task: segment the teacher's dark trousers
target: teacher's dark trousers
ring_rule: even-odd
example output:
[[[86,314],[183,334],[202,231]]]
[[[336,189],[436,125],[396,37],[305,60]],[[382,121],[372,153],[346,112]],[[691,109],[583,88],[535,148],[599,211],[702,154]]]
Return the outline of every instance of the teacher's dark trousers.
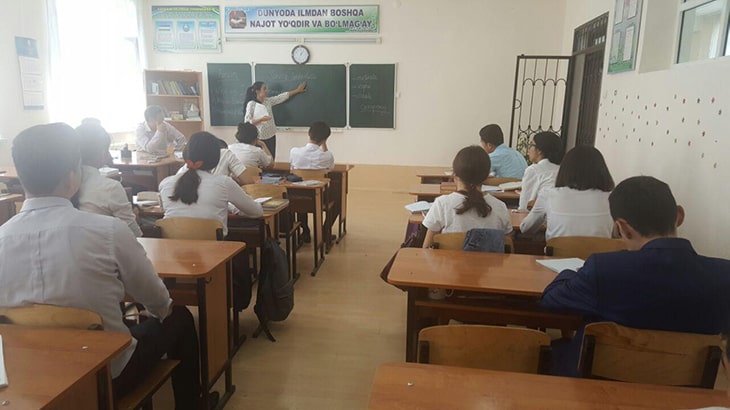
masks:
[[[272,157],[272,158],[275,162],[276,158],[276,137],[275,135],[268,139],[262,140],[265,144],[271,153]]]

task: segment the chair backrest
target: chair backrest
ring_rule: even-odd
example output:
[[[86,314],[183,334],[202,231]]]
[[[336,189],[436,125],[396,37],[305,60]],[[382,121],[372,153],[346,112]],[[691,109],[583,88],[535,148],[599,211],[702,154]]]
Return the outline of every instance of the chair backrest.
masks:
[[[260,176],[262,171],[257,167],[246,167],[246,168],[242,175],[240,183],[245,184],[243,185],[254,184],[258,180]]]
[[[176,217],[164,218],[156,221],[155,225],[161,228],[162,238],[183,239],[208,240],[223,240],[223,235],[222,224],[219,220],[196,218]]]
[[[325,169],[315,170],[311,170],[295,169],[290,172],[299,176],[304,180],[324,180],[329,171]]]
[[[612,322],[600,322],[587,325],[585,329],[579,367],[580,372],[583,377],[597,378],[638,383],[713,388],[721,359],[720,336],[628,328]]]
[[[287,197],[287,191],[285,187],[279,185],[263,184],[250,184],[246,185],[243,185],[242,188],[245,192],[253,198],[271,197],[279,199]]]
[[[103,330],[103,325],[102,318],[97,313],[81,308],[40,304],[8,308],[0,308],[0,323],[12,324],[28,326],[63,328],[70,328],[92,330]]]
[[[566,236],[548,239],[546,243],[545,253],[547,256],[566,257],[574,257],[584,259],[594,253],[613,252],[627,249],[623,241],[619,239],[581,236]]]
[[[449,325],[424,328],[419,333],[418,362],[453,366],[519,372],[548,374],[550,366],[550,337],[544,333],[533,329],[477,325]]]
[[[522,180],[518,178],[495,177],[488,177],[483,183],[483,185],[497,186],[503,183],[512,182],[517,182]]]
[[[467,233],[465,232],[459,232],[457,233],[453,233],[435,234],[433,240],[431,247],[435,249],[456,250],[463,250],[465,240]],[[506,236],[504,238],[504,253],[512,253],[513,245],[512,237]]]

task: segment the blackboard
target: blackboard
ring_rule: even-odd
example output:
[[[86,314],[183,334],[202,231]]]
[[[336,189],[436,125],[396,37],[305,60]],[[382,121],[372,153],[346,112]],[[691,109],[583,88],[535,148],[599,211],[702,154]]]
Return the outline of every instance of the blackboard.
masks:
[[[350,109],[349,125],[353,127],[374,128],[394,128],[395,105],[394,101],[395,85],[395,64],[351,64],[350,69],[350,99],[349,103]]]
[[[251,64],[231,64],[207,63],[210,112],[211,126],[236,126],[243,121],[243,105],[245,98],[245,91],[252,83]]]
[[[332,127],[345,127],[347,122],[346,113],[346,68],[345,64],[334,65],[254,64],[255,80],[265,82],[268,88],[268,95],[273,96],[285,91],[294,89],[303,81],[307,81],[307,91],[273,107],[274,117],[277,126],[289,127],[308,127],[313,121],[324,121]]]

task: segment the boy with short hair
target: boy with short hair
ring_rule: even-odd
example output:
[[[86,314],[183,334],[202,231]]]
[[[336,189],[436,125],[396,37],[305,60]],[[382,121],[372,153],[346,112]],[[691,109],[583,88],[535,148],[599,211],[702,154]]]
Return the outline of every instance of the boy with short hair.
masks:
[[[505,145],[503,133],[499,125],[495,124],[489,124],[482,128],[479,133],[481,141],[480,142],[483,149],[489,154],[491,162],[491,170],[490,175],[496,177],[515,178],[522,179],[525,171],[527,167],[527,163],[524,157],[520,152]]]
[[[13,307],[36,303],[83,308],[97,313],[103,318],[104,330],[133,334],[132,344],[112,360],[111,369],[115,397],[127,394],[150,371],[164,354],[181,362],[172,374],[176,408],[197,409],[200,397],[198,342],[192,315],[184,306],[174,306],[169,294],[141,246],[125,224],[115,218],[83,212],[73,208],[69,199],[76,193],[81,181],[81,158],[78,135],[70,126],[60,123],[34,126],[23,131],[13,141],[12,154],[17,172],[26,193],[26,199],[20,212],[0,227],[0,306]],[[144,305],[153,317],[129,329],[124,323],[120,305],[126,294]]]
[[[309,141],[304,147],[295,147],[290,150],[290,163],[291,169],[312,170],[331,170],[334,166],[334,159],[333,155],[328,149],[326,142],[331,134],[331,129],[324,121],[317,121],[312,123],[308,131]],[[304,242],[310,242],[311,238],[308,223],[308,214],[304,213],[298,215],[299,220],[302,221],[303,229],[302,237]],[[325,225],[330,226],[327,221]]]
[[[164,109],[156,105],[151,105],[144,111],[145,122],[140,123],[136,130],[135,146],[137,150],[159,155],[166,155],[169,146],[173,147],[175,151],[181,151],[186,143],[185,136],[173,126],[164,121]]]
[[[76,128],[80,141],[82,165],[81,169],[82,173],[81,185],[78,194],[78,208],[83,211],[102,215],[113,216],[125,222],[134,235],[138,237],[142,236],[142,232],[137,222],[126,193],[120,182],[114,180],[101,175],[98,169],[104,166],[107,160],[111,138],[101,125],[94,123],[86,122]]]
[[[709,334],[718,334],[729,329],[730,320],[730,260],[697,255],[689,240],[677,237],[677,228],[684,221],[684,209],[677,205],[668,185],[652,177],[640,176],[627,179],[616,186],[609,197],[610,211],[616,227],[629,251],[594,254],[587,259],[583,267],[576,271],[564,270],[545,288],[541,302],[544,307],[575,310],[585,316],[587,322],[610,321],[633,328]],[[558,364],[560,374],[575,374],[582,331],[577,334],[566,358]]]
[[[256,126],[250,123],[239,123],[235,137],[240,142],[229,145],[229,150],[234,153],[239,160],[247,167],[255,167],[264,169],[272,165],[273,158],[268,148],[264,142],[258,139],[258,130]]]

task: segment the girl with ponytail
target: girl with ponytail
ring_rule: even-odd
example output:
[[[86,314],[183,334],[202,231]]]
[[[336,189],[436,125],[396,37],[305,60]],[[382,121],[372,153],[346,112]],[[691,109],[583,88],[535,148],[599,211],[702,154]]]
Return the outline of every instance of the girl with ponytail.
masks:
[[[206,132],[198,132],[193,134],[185,148],[184,156],[187,167],[187,171],[165,178],[160,184],[160,193],[166,217],[186,217],[208,219],[218,219],[223,225],[224,236],[227,232],[227,218],[229,201],[242,215],[254,218],[264,215],[262,207],[243,191],[239,185],[230,177],[226,175],[217,175],[212,173],[220,161],[220,151],[219,140],[213,134]]]
[[[423,224],[428,230],[422,247],[427,248],[433,243],[434,234],[442,233],[463,232],[477,228],[483,229],[487,228],[504,230],[505,234],[512,233],[512,226],[510,216],[505,204],[492,196],[481,191],[482,182],[487,179],[491,166],[489,156],[480,146],[469,146],[459,151],[454,159],[452,166],[457,187],[456,192],[438,197],[424,219]]]

